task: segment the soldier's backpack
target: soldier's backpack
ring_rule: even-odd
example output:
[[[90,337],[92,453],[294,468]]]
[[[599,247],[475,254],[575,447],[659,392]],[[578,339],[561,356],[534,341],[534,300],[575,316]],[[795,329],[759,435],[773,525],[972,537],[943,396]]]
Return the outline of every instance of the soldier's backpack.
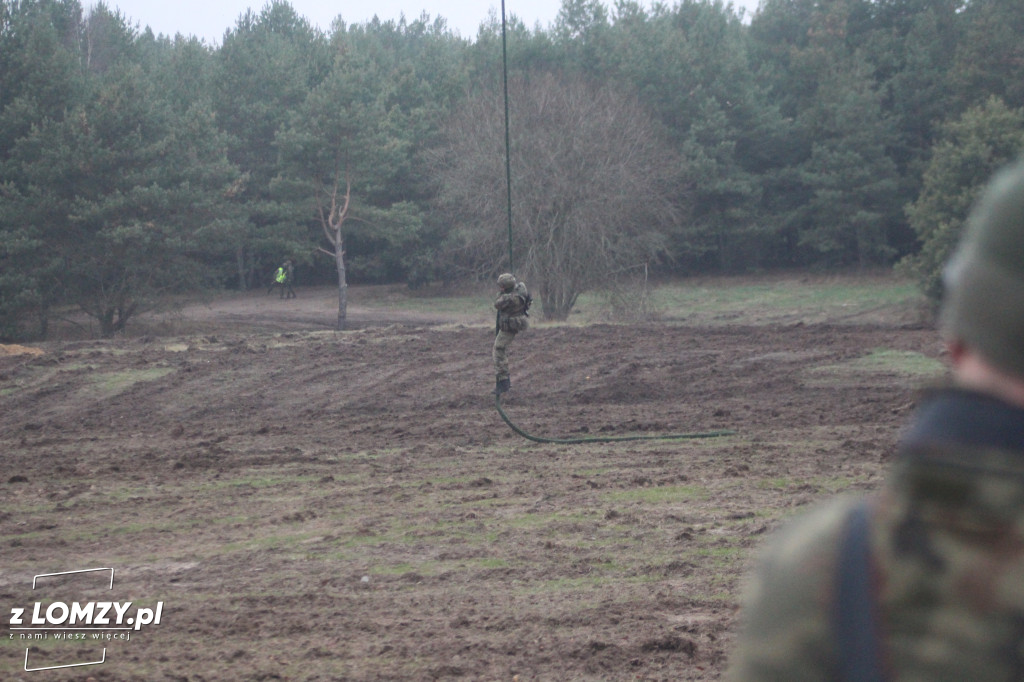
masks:
[[[839,552],[836,598],[833,614],[833,627],[838,646],[840,679],[846,682],[884,682],[887,678],[883,666],[884,647],[877,609],[877,598],[872,587],[872,561],[869,543],[870,521],[870,507],[868,501],[861,501],[852,511],[843,532]]]
[[[524,315],[528,316],[528,312],[532,302],[532,298],[524,282],[518,281],[513,291],[520,297],[524,304]]]

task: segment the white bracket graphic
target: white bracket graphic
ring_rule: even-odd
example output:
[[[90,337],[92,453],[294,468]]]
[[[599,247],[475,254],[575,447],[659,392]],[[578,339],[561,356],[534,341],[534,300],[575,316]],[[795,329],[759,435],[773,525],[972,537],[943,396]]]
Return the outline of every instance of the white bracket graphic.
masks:
[[[105,658],[106,648],[104,648],[101,660],[93,662],[77,663],[53,666],[33,668],[28,668],[29,649],[26,650],[24,670],[30,672],[34,671],[51,670],[55,669],[95,665],[101,664],[105,662]]]
[[[33,579],[32,590],[36,589],[36,582],[38,578],[55,576],[104,571],[110,571],[110,581],[108,589],[112,589],[114,577],[114,568],[97,568],[46,574],[36,574]]]
[[[28,672],[95,665],[101,664],[105,662],[106,647],[103,649],[102,656],[99,661],[86,662],[44,667],[33,668],[29,668],[29,658],[30,648],[26,648],[24,670]],[[113,589],[114,572],[114,568],[99,568],[44,574],[38,574],[33,577],[32,588],[35,591],[37,579],[44,577],[48,577],[104,571],[110,571],[109,589]]]

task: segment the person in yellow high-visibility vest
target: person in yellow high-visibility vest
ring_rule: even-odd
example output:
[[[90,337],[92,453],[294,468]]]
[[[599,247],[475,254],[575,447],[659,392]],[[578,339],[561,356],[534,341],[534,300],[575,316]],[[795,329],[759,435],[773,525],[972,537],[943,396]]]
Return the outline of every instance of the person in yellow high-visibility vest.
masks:
[[[290,259],[286,259],[282,265],[275,271],[267,291],[268,295],[276,288],[281,287],[280,298],[295,298],[296,296],[293,288],[294,272],[294,267]]]
[[[279,287],[283,288],[286,277],[286,273],[283,265],[276,269],[272,276],[267,291],[268,296],[274,289]]]

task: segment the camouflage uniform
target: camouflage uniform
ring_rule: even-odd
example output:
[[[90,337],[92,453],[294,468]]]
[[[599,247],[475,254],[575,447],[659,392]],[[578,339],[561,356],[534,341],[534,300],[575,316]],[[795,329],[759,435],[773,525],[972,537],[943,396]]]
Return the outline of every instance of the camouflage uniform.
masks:
[[[284,265],[285,271],[285,279],[284,283],[285,291],[282,292],[282,296],[289,299],[297,297],[293,287],[294,281],[294,265],[290,259],[285,261]]]
[[[497,381],[507,380],[510,376],[507,352],[509,346],[518,332],[523,331],[528,327],[528,321],[526,317],[526,288],[522,282],[516,282],[510,291],[503,290],[495,301],[494,306],[497,311],[496,335],[493,346],[492,354]]]
[[[904,436],[894,470],[881,491],[869,499],[867,543],[872,586],[865,601],[878,628],[879,666],[883,677],[894,680],[1024,680],[1024,410],[984,394],[952,388],[932,394],[920,405],[911,429]],[[834,501],[788,525],[768,548],[747,590],[742,631],[726,678],[735,682],[755,680],[842,680],[837,631],[846,612],[836,609],[840,548],[854,500]]]

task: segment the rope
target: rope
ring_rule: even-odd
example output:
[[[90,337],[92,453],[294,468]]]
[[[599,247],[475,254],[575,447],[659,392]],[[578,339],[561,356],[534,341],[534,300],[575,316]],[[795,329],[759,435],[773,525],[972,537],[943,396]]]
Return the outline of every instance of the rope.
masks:
[[[512,430],[524,438],[538,443],[575,444],[605,442],[618,442],[652,440],[675,440],[712,438],[733,435],[734,431],[726,430],[697,433],[658,435],[648,435],[562,439],[537,437],[527,433],[513,423],[502,409],[500,395],[495,393],[495,406],[501,417]],[[503,68],[505,150],[507,209],[508,252],[509,272],[514,273],[513,248],[511,168],[508,78],[507,37],[505,0],[501,1],[502,22],[502,46]]]
[[[576,444],[606,442],[619,442],[653,440],[680,440],[713,438],[734,435],[736,431],[728,430],[722,430],[705,432],[659,435],[609,436],[604,436],[564,439],[540,437],[529,434],[513,423],[502,408],[500,395],[495,395],[495,406],[500,416],[513,431],[524,438],[538,443],[561,444]]]
[[[505,2],[502,0],[502,44],[503,66],[505,150],[506,179],[507,211],[508,249],[509,272],[514,273],[512,227],[511,163],[510,158],[510,126],[508,84],[507,48]]]

